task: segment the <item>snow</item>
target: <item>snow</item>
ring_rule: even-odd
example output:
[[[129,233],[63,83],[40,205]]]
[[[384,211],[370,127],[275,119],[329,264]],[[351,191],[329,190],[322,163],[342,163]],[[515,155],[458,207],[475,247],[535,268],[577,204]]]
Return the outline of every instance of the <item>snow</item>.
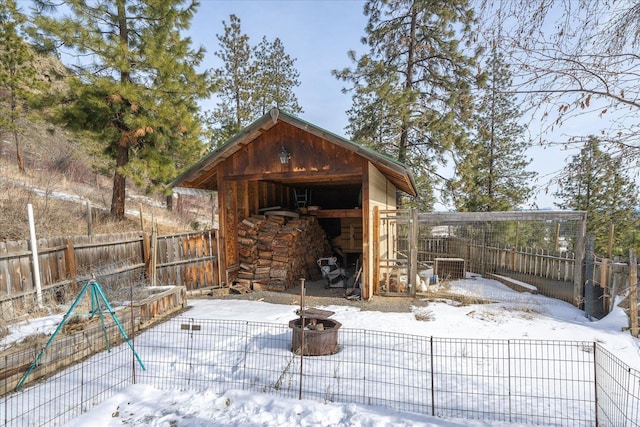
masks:
[[[21,342],[26,337],[36,335],[51,335],[55,330],[58,324],[62,321],[63,315],[62,314],[27,320],[25,320],[15,323],[8,328],[9,334],[0,340],[0,350],[3,350],[15,343]]]
[[[157,390],[150,386],[138,385],[130,387],[67,425],[78,426],[97,425],[106,427],[127,426],[178,426],[182,427],[229,426],[276,426],[280,427],[313,426],[359,426],[363,427],[402,426],[443,426],[447,427],[476,426],[517,426],[521,424],[461,420],[446,420],[415,414],[397,412],[375,407],[350,404],[331,404],[306,400],[298,400],[233,390],[220,395],[208,392],[196,393]]]
[[[640,342],[627,332],[628,317],[619,307],[600,321],[589,321],[583,312],[564,302],[539,295],[519,293],[496,281],[475,277],[451,283],[450,291],[463,295],[491,300],[490,304],[461,305],[450,300],[429,303],[427,307],[414,307],[412,313],[385,313],[361,310],[352,306],[329,305],[316,308],[334,311],[332,318],[342,323],[341,327],[447,338],[560,340],[598,342],[632,368],[640,371]],[[300,400],[228,389],[225,393],[160,390],[148,385],[135,385],[121,391],[68,424],[72,426],[96,425],[105,426],[204,426],[219,425],[270,426],[486,426],[519,425],[511,423],[438,418],[390,410],[382,407]],[[219,299],[205,300],[189,300],[190,309],[183,315],[188,318],[254,321],[286,325],[295,316],[297,305],[279,305],[256,301]],[[62,316],[50,316],[28,322],[20,322],[10,327],[10,335],[0,342],[0,348],[34,331],[51,334]],[[421,322],[417,317],[430,319]]]

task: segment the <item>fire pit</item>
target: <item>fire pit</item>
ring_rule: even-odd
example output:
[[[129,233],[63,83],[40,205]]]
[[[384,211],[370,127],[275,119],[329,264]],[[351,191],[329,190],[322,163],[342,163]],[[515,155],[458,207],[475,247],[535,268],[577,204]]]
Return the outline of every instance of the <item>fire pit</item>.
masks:
[[[304,317],[304,323],[305,327],[303,332],[302,326],[303,318],[294,319],[289,322],[289,327],[293,330],[292,347],[292,352],[300,355],[304,336],[304,350],[303,355],[310,356],[317,356],[328,355],[337,353],[338,349],[337,338],[338,330],[341,326],[340,322],[331,319],[323,318],[308,318]]]

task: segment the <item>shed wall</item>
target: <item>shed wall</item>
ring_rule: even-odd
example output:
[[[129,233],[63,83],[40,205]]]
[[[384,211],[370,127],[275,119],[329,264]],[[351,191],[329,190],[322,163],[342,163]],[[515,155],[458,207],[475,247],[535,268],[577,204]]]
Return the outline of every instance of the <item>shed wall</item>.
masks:
[[[368,206],[362,221],[366,221],[363,225],[367,235],[365,248],[363,248],[367,262],[364,263],[366,268],[364,276],[363,287],[366,280],[368,291],[368,295],[373,295],[376,291],[377,285],[374,280],[375,266],[375,251],[378,246],[378,242],[373,241],[375,235],[374,230],[375,223],[374,216],[374,210],[376,206],[380,210],[392,210],[397,208],[396,201],[396,187],[372,164],[368,162]]]

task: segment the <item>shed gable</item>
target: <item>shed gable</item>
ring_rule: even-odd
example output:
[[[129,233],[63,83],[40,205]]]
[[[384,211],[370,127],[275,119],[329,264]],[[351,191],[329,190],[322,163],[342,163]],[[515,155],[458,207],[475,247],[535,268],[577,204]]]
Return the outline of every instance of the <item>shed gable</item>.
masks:
[[[346,149],[315,135],[309,133],[286,122],[279,122],[276,126],[272,127],[238,150],[225,161],[224,167],[226,179],[248,179],[281,182],[285,180],[290,183],[315,181],[321,176],[326,176],[335,181],[346,183],[355,183],[360,182],[363,162],[361,156],[354,152]],[[290,154],[289,164],[281,164],[278,154],[284,147]]]

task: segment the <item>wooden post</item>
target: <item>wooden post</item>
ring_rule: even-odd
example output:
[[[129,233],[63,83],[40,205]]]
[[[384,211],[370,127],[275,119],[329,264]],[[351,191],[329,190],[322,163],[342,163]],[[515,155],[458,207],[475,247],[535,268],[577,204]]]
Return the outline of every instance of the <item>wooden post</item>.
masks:
[[[583,269],[585,258],[585,248],[586,226],[587,215],[584,212],[582,220],[577,221],[575,244],[574,250],[575,254],[574,265],[574,288],[573,293],[574,305],[579,308],[582,308],[583,300],[584,281],[583,280]]]
[[[142,236],[142,257],[145,267],[147,278],[151,279],[151,240],[149,234],[143,231]]]
[[[215,230],[216,240],[216,261],[218,269],[218,287],[222,287],[223,285],[222,272],[220,260],[220,232],[219,228]]]
[[[511,271],[515,271],[516,257],[516,249],[515,247],[511,247],[509,251],[509,263],[508,267]]]
[[[560,227],[560,223],[556,221],[555,232],[554,251],[554,252],[558,252],[559,250],[559,245]]]
[[[77,274],[76,267],[76,261],[75,257],[74,244],[72,239],[67,239],[66,247],[64,252],[65,254],[65,260],[66,278],[75,279]]]
[[[86,212],[87,218],[87,234],[90,238],[90,242],[93,243],[93,239],[92,220],[92,209],[91,204],[88,200],[86,203],[87,214]]]
[[[611,297],[608,276],[609,276],[608,272],[609,268],[609,261],[607,258],[603,258],[601,262],[600,273],[600,285],[603,289],[603,310],[605,314],[609,313],[609,302]]]
[[[143,210],[143,206],[141,202],[139,205],[139,214],[141,231],[144,231],[144,223]]]
[[[520,221],[517,221],[516,224],[515,244],[516,248],[518,247],[519,243],[519,239],[520,225]]]
[[[629,305],[630,309],[629,313],[630,319],[630,329],[631,335],[637,338],[639,335],[638,310],[638,305],[637,282],[638,281],[637,258],[634,251],[630,249],[629,262]]]
[[[483,226],[482,231],[482,238],[480,260],[481,265],[480,266],[480,273],[484,276],[486,273],[486,256],[487,234],[487,224],[486,222]]]
[[[410,232],[410,263],[408,271],[409,276],[408,283],[411,288],[409,294],[415,295],[419,284],[416,279],[418,274],[418,214],[417,209],[413,208],[410,212],[411,216],[410,225],[411,225]]]
[[[380,291],[379,287],[380,279],[380,212],[378,206],[374,206],[373,209],[373,225],[372,223],[373,234],[370,239],[372,245],[373,261],[372,259],[373,267],[373,279],[372,290],[374,295],[378,295]]]
[[[595,243],[593,234],[588,234],[585,262],[584,285],[584,303],[583,308],[587,316],[590,317],[594,314],[594,284],[595,260],[594,247]]]
[[[39,259],[38,257],[37,240],[35,232],[35,227],[33,209],[32,204],[27,204],[28,212],[28,219],[30,235],[30,248],[32,256],[32,270],[33,278],[36,289],[36,295],[38,306],[43,309],[43,301],[40,277]]]
[[[154,218],[152,225],[152,236],[151,259],[151,286],[156,286],[157,270],[156,272],[157,263],[157,259],[158,229],[157,224]]]

